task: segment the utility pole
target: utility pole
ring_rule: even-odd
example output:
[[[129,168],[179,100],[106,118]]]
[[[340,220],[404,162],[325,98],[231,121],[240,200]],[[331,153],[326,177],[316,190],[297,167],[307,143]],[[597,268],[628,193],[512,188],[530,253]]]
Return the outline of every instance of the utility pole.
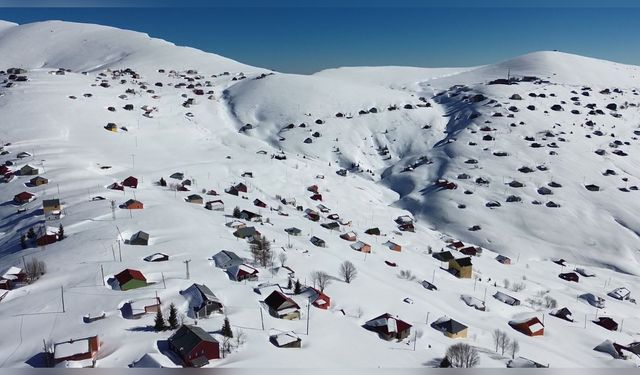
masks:
[[[261,325],[263,332],[264,330],[264,325],[263,314],[262,309],[260,306],[259,308],[261,320]]]
[[[114,244],[111,244],[111,247],[113,258],[114,263],[116,260],[115,251],[113,245]]]
[[[190,261],[191,263],[191,259],[188,260],[183,261],[184,264],[185,262],[186,270],[186,279],[190,279],[189,266]]]
[[[61,286],[61,298],[63,313],[65,313],[66,312],[64,298],[64,293],[63,286]]]
[[[162,279],[163,283],[164,289],[166,289],[166,285],[165,278],[163,272],[161,272]]]
[[[308,301],[307,306],[307,316],[306,333],[308,337],[309,331],[310,313],[310,304]]]
[[[427,315],[425,323],[427,326],[428,324],[430,312],[427,312]]]
[[[116,218],[116,214],[115,211],[116,205],[114,200],[111,200],[111,206],[112,216],[112,220],[116,221],[115,220]]]
[[[432,284],[434,284],[435,280],[435,277],[436,269],[433,270],[432,280]]]
[[[485,289],[483,299],[483,303],[487,302],[486,301],[487,286],[485,286]]]
[[[102,282],[103,286],[107,285],[105,283],[104,272],[103,267],[101,264],[100,266],[102,278]]]
[[[122,261],[122,257],[121,248],[120,241],[118,238],[117,242],[119,251],[119,259],[121,263]]]
[[[417,332],[414,332],[414,340],[413,351],[417,350],[416,349],[417,339]]]
[[[25,256],[22,256],[22,258],[24,270],[26,273],[27,268],[25,258]]]

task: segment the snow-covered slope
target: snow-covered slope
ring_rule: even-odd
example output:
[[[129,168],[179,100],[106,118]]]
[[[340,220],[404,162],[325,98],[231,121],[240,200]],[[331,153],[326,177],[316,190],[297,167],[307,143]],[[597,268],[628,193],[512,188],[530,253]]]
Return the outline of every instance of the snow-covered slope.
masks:
[[[419,83],[424,81],[458,74],[476,68],[424,68],[400,66],[385,66],[381,67],[347,67],[323,70],[314,74],[316,76],[331,78],[338,80],[363,84],[369,84],[378,85],[395,89],[415,91]]]
[[[55,21],[48,21],[22,25],[0,24],[0,52],[3,56],[2,62],[6,66],[19,66],[27,68],[63,68],[75,71],[93,71],[122,66],[141,69],[146,68],[153,70],[167,66],[177,70],[185,70],[197,65],[203,73],[216,74],[226,71],[248,73],[262,70],[219,56],[188,47],[177,47],[173,44],[159,39],[151,38],[146,34],[99,25],[74,23]],[[37,48],[24,48],[24,46],[37,46]]]
[[[101,26],[54,22],[17,26],[0,22],[0,68],[25,67],[27,81],[9,80],[7,73],[0,76],[0,138],[4,153],[0,158],[14,172],[29,163],[49,184],[31,186],[31,176],[15,176],[0,189],[0,273],[36,258],[46,263],[48,272],[34,282],[0,294],[0,367],[42,366],[42,339],[51,343],[98,334],[102,344],[97,356],[97,367],[125,367],[151,353],[167,354],[167,339],[173,331],[153,332],[153,313],[134,319],[126,312],[129,303],[159,296],[164,313],[173,302],[187,324],[195,321],[181,292],[195,282],[206,284],[221,300],[234,331],[243,330],[246,340],[225,358],[210,362],[212,367],[420,367],[437,365],[450,345],[460,340],[479,348],[481,367],[503,367],[510,357],[496,353],[491,331],[501,329],[520,343],[520,356],[554,367],[627,367],[637,365],[637,359],[623,360],[592,350],[607,339],[623,345],[639,340],[640,315],[636,304],[604,296],[619,285],[636,292],[640,223],[636,220],[639,172],[637,151],[638,98],[633,67],[557,53],[536,53],[493,66],[465,69],[357,68],[339,69],[308,76],[274,73],[134,33]],[[278,261],[258,268],[258,281],[235,282],[210,259],[218,250],[231,250],[252,263],[248,241],[236,238],[228,225],[235,220],[254,227],[269,239],[275,254],[286,254],[286,268]],[[483,247],[482,256],[472,257],[473,278],[457,279],[429,252],[447,248],[450,238]],[[288,321],[271,317],[253,288],[262,283],[278,283],[301,307],[302,320]],[[412,324],[410,337],[399,342],[382,340],[361,325],[386,312]],[[313,287],[312,272],[325,270],[333,281],[324,289],[332,304],[327,311],[307,304],[307,296],[287,288],[288,278]],[[126,268],[141,270],[151,285],[125,292],[111,287],[113,276]],[[466,339],[450,339],[429,325],[445,315],[470,327]],[[508,326],[509,321],[537,316],[546,324],[543,337],[527,337]],[[40,235],[63,224],[65,239],[42,247],[19,238],[32,227]],[[269,340],[270,333],[292,330],[303,339],[301,349],[276,348]],[[503,77],[507,64],[513,76],[535,75],[545,81],[489,86],[488,81]],[[44,220],[42,200],[59,197],[63,206],[61,219]],[[224,315],[215,314],[196,323],[219,340]],[[184,199],[193,194],[224,202],[224,211],[212,211]],[[352,231],[373,249],[368,255],[355,250],[339,234]],[[351,283],[343,282],[338,268],[346,259],[354,263],[359,273]],[[596,274],[571,282],[555,277],[578,266]],[[553,301],[572,310],[575,323],[551,317]],[[232,218],[235,206],[263,215],[262,223]],[[576,296],[589,292],[605,298],[606,306],[598,310]],[[622,326],[611,332],[591,322],[597,316],[609,316]],[[414,215],[415,232],[399,230],[395,217]],[[509,306],[492,297],[498,290],[520,299],[520,306]],[[151,234],[148,246],[126,243],[140,229]],[[138,188],[107,189],[130,176],[138,177]],[[24,190],[35,194],[35,199],[21,206],[12,197]],[[486,312],[466,305],[461,296],[470,296],[485,303]],[[131,198],[143,202],[143,210],[129,210],[117,207]],[[236,196],[223,190],[242,181],[249,190]],[[456,190],[441,190],[434,185],[441,177],[458,185]],[[168,177],[175,172],[183,172],[189,191],[176,191],[182,181]],[[168,255],[167,262],[147,262],[143,258],[158,252]],[[318,222],[309,220],[305,209],[320,211]],[[497,262],[496,254],[510,255],[512,265]],[[322,201],[311,199],[310,185],[316,185]],[[299,227],[301,236],[288,236],[284,229]],[[84,315],[99,316],[104,311],[105,318],[85,323]],[[525,183],[521,189],[504,185],[514,179]],[[311,244],[313,236],[326,241],[326,248]],[[554,256],[568,260],[564,267],[551,261]],[[576,61],[583,62],[583,69],[564,68]],[[434,292],[424,287],[423,279],[438,286]],[[401,252],[391,251],[389,240],[402,246]],[[364,233],[369,228],[379,228],[381,236]],[[500,208],[485,207],[488,201],[500,201]],[[340,222],[336,231],[319,225]],[[519,196],[521,202],[506,203],[509,195]],[[588,183],[600,186],[599,192],[586,190]],[[114,123],[118,132],[106,131],[106,124]],[[335,173],[341,168],[349,169],[345,177]],[[553,195],[538,193],[545,185]],[[156,184],[162,176],[170,186]],[[525,165],[535,172],[518,172]],[[550,109],[557,103],[564,111]]]

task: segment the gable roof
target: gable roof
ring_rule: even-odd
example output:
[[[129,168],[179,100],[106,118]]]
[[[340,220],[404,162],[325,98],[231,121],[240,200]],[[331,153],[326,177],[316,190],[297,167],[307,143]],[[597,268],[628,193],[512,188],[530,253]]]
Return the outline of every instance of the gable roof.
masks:
[[[168,340],[171,345],[178,351],[181,356],[185,357],[193,351],[200,342],[209,342],[218,343],[218,341],[200,327],[189,325],[182,325]]]
[[[122,285],[132,280],[136,280],[145,281],[146,283],[146,278],[144,276],[141,271],[136,270],[132,269],[126,269],[121,272],[115,275],[115,277],[119,284]]]
[[[451,260],[454,261],[459,265],[462,267],[472,266],[471,258],[469,257],[465,257],[461,258],[455,258]]]
[[[241,258],[235,253],[231,251],[226,250],[222,250],[216,254],[212,257],[216,266],[219,266],[230,262],[233,264],[239,264],[243,263],[243,259]]]
[[[455,320],[450,318],[442,317],[431,324],[435,328],[442,331],[453,334],[456,334],[468,328],[467,326]]]
[[[289,308],[294,308],[298,309],[300,308],[298,304],[290,298],[285,295],[281,292],[275,289],[264,301],[266,305],[273,309],[277,311]]]
[[[386,313],[377,317],[366,322],[364,326],[372,328],[379,332],[386,334],[397,332],[401,332],[405,330],[410,329],[412,325],[397,318],[388,313]]]

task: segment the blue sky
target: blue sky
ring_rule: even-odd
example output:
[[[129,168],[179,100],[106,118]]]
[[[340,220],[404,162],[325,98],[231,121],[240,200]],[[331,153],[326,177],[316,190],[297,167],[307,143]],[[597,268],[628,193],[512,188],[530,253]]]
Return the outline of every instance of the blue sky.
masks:
[[[637,46],[640,35],[640,8],[633,1],[613,0],[603,6],[596,0],[518,2],[457,0],[446,2],[410,0],[387,1],[379,0],[334,1],[278,0],[267,3],[256,0],[238,0],[234,2],[206,2],[199,0],[154,0],[94,2],[71,0],[55,2],[0,0],[0,19],[21,23],[52,19],[102,24],[139,31],[182,45],[186,45],[212,52],[249,64],[285,72],[308,73],[331,67],[363,65],[400,65],[434,67],[445,66],[470,66],[495,62],[532,51],[553,49],[632,64],[640,65],[640,50]],[[40,8],[44,3],[50,8]],[[14,8],[18,4],[23,8]]]

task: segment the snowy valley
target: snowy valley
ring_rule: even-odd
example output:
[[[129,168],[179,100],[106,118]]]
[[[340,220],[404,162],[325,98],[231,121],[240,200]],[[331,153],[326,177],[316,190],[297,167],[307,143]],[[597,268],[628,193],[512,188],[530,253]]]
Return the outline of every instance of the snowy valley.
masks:
[[[275,72],[153,38],[144,34],[102,26],[52,21],[21,25],[0,21],[0,162],[2,170],[0,228],[0,367],[86,366],[107,367],[438,367],[448,347],[462,341],[480,351],[479,367],[636,367],[640,362],[640,310],[634,299],[639,289],[640,237],[640,67],[552,51],[531,53],[492,65],[462,68],[350,67],[303,75]],[[176,307],[180,329],[153,330],[157,309],[167,317],[171,303]],[[519,344],[517,350],[499,350],[494,338],[497,329]],[[227,340],[222,333],[226,317],[235,338]],[[345,283],[345,264],[355,267],[353,279]],[[193,346],[192,352],[183,353],[174,346]]]

